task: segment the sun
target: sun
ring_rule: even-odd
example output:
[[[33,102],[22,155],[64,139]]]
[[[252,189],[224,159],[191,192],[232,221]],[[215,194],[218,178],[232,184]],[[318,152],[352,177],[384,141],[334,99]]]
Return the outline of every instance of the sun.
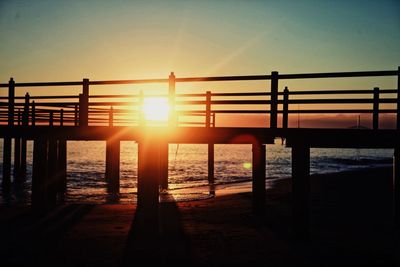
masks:
[[[146,121],[164,122],[168,121],[170,108],[169,107],[168,98],[158,97],[147,97],[143,99],[142,113],[143,112],[144,113],[144,117]]]

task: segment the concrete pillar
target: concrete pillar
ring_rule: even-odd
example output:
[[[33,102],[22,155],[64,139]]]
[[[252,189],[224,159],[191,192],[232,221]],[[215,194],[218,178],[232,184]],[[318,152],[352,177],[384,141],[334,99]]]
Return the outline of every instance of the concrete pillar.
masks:
[[[4,138],[3,151],[3,177],[2,184],[3,188],[9,188],[11,183],[11,156],[12,142],[11,138],[7,137]]]
[[[25,138],[21,138],[21,155],[20,168],[20,172],[19,177],[22,179],[26,179],[27,161],[27,139]]]
[[[209,184],[214,184],[215,179],[214,176],[214,144],[210,143],[208,145],[208,180]]]
[[[155,216],[158,214],[159,192],[159,179],[161,171],[161,167],[160,160],[161,156],[160,141],[156,140],[150,136],[145,136],[138,144],[138,208],[145,210],[149,212]]]
[[[266,190],[265,188],[266,184],[265,180],[266,176],[266,145],[259,143],[254,143],[252,146],[252,177],[253,181],[252,182],[252,195],[253,213],[260,215],[265,212],[265,202]]]
[[[307,239],[309,235],[309,206],[310,180],[310,148],[306,145],[299,141],[292,146],[292,206],[293,226],[294,234],[295,238],[303,239]]]
[[[120,189],[120,141],[118,140],[113,140],[109,139],[111,140],[107,140],[106,149],[106,179],[108,192],[114,194],[118,194]]]
[[[169,147],[168,143],[164,143],[160,144],[160,151],[161,155],[160,159],[161,163],[160,169],[161,167],[160,174],[160,188],[163,190],[167,190],[168,188],[168,165]]]
[[[50,207],[54,207],[56,204],[57,199],[58,179],[58,144],[56,139],[52,138],[50,138],[48,144],[48,174],[45,187],[46,185],[47,206]]]
[[[64,139],[60,139],[58,142],[58,170],[58,192],[62,194],[66,193],[67,187],[67,141]]]
[[[17,137],[15,137],[14,140],[14,168],[13,172],[14,176],[14,182],[17,182],[19,179],[20,181],[21,167],[21,138]]]
[[[394,209],[394,213],[395,225],[397,229],[400,229],[400,147],[396,147],[394,151],[393,164],[393,183],[394,191],[393,189],[394,199],[394,204],[393,202]]]
[[[33,162],[32,181],[32,207],[36,210],[40,211],[46,209],[46,201],[47,203],[46,194],[46,184],[48,169],[47,170],[48,150],[48,140],[44,137],[39,137],[34,140]]]

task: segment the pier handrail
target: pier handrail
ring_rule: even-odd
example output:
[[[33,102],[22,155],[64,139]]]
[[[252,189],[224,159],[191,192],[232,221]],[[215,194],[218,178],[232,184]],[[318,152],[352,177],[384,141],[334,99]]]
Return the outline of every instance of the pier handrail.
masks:
[[[399,89],[364,89],[334,90],[330,89],[308,90],[287,90],[286,95],[284,91],[279,91],[278,80],[293,79],[309,79],[334,78],[397,76],[399,85],[400,67],[399,70],[316,73],[290,74],[281,74],[274,72],[268,75],[222,76],[177,78],[172,72],[168,79],[109,80],[105,81],[91,81],[85,78],[81,81],[63,82],[38,82],[18,83],[11,79],[9,83],[0,84],[0,87],[9,87],[9,96],[0,98],[0,124],[17,125],[13,122],[21,122],[21,112],[28,115],[31,101],[35,101],[38,122],[46,121],[42,114],[51,114],[53,121],[57,119],[57,114],[62,108],[63,122],[80,120],[73,125],[87,125],[91,122],[108,123],[106,116],[110,107],[114,107],[113,113],[115,122],[137,122],[137,119],[129,118],[117,118],[124,115],[138,113],[141,105],[139,94],[109,94],[103,95],[89,94],[89,85],[112,85],[158,83],[169,83],[169,94],[152,95],[151,97],[169,97],[173,109],[181,116],[204,116],[204,122],[195,121],[187,122],[196,125],[208,125],[210,114],[215,118],[216,114],[267,114],[270,119],[270,128],[278,128],[278,114],[282,115],[282,128],[287,128],[288,115],[294,113],[301,114],[324,113],[330,114],[353,113],[371,113],[373,117],[373,126],[377,128],[380,113],[393,113],[397,115],[396,124],[398,129],[400,116],[399,107]],[[247,81],[252,80],[271,80],[271,87],[263,92],[216,92],[175,94],[175,83],[184,82]],[[25,96],[15,96],[15,88],[22,87],[45,87],[47,86],[82,86],[83,93],[79,95],[72,95],[28,96],[28,104]],[[308,107],[317,104],[331,105],[344,104],[373,105],[372,109],[368,108],[328,108],[312,108],[292,109],[289,105],[301,105]],[[387,104],[397,104],[397,108],[387,107]],[[308,96],[308,98],[296,98],[296,96]],[[114,99],[124,99],[124,101],[111,101]],[[327,98],[321,96],[334,96],[334,98]],[[385,104],[384,108],[379,104]],[[20,109],[19,114],[16,109]]]

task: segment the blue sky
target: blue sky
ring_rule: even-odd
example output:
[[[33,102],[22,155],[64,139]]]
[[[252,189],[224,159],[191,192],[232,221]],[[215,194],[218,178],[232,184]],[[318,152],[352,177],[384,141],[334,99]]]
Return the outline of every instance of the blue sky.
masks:
[[[127,79],[153,77],[166,77],[171,70],[179,76],[228,75],[262,74],[277,70],[283,73],[393,69],[400,65],[400,1],[217,1],[41,1],[11,1],[1,0],[0,8],[0,82],[7,82],[12,75],[17,81],[80,80],[84,77],[100,80],[107,79]]]

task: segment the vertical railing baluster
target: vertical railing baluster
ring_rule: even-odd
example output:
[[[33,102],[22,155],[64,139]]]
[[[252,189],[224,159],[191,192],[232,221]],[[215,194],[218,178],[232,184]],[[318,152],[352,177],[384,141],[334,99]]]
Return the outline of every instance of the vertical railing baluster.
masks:
[[[14,114],[15,96],[15,83],[13,79],[14,78],[10,78],[9,84],[8,97],[8,125],[11,126],[14,124]]]
[[[31,125],[34,126],[36,125],[36,112],[35,101],[32,101],[31,117]]]
[[[80,93],[79,110],[79,126],[88,126],[88,119],[89,99],[89,79],[83,79],[83,90],[81,95]]]
[[[208,180],[209,184],[213,184],[215,179],[214,178],[214,143],[209,141],[208,146]],[[206,128],[210,128],[211,126],[211,98],[212,96],[211,91],[207,91],[206,94]]]
[[[376,130],[379,128],[379,87],[375,87],[373,90],[373,129]]]
[[[113,108],[111,105],[109,112],[109,126],[112,127],[113,125],[114,116],[113,112]]]
[[[74,115],[74,126],[78,126],[78,118],[79,120],[78,115],[78,104],[75,104]],[[80,101],[80,96],[79,99]]]
[[[211,96],[211,91],[207,91],[206,94],[206,123],[205,123],[207,128],[209,128],[211,123],[211,98],[212,94]]]
[[[53,126],[54,124],[54,118],[53,111],[50,111],[49,114],[49,126]]]
[[[60,111],[60,119],[59,123],[60,121],[60,126],[63,126],[64,115],[64,111],[62,108]]]
[[[29,124],[29,108],[30,96],[28,92],[25,94],[24,111],[23,110],[22,125],[24,126],[28,126]]]
[[[169,76],[169,110],[170,108],[169,115],[169,126],[177,126],[177,120],[175,112],[175,87],[176,85],[174,72],[171,72]]]
[[[285,87],[283,97],[283,108],[282,123],[282,127],[283,129],[287,129],[288,127],[288,117],[289,97],[289,92],[288,87]]]
[[[274,129],[277,128],[277,118],[278,98],[278,83],[279,75],[277,71],[273,71],[272,73],[271,71],[271,94],[270,101],[271,99],[270,110],[270,128]]]

